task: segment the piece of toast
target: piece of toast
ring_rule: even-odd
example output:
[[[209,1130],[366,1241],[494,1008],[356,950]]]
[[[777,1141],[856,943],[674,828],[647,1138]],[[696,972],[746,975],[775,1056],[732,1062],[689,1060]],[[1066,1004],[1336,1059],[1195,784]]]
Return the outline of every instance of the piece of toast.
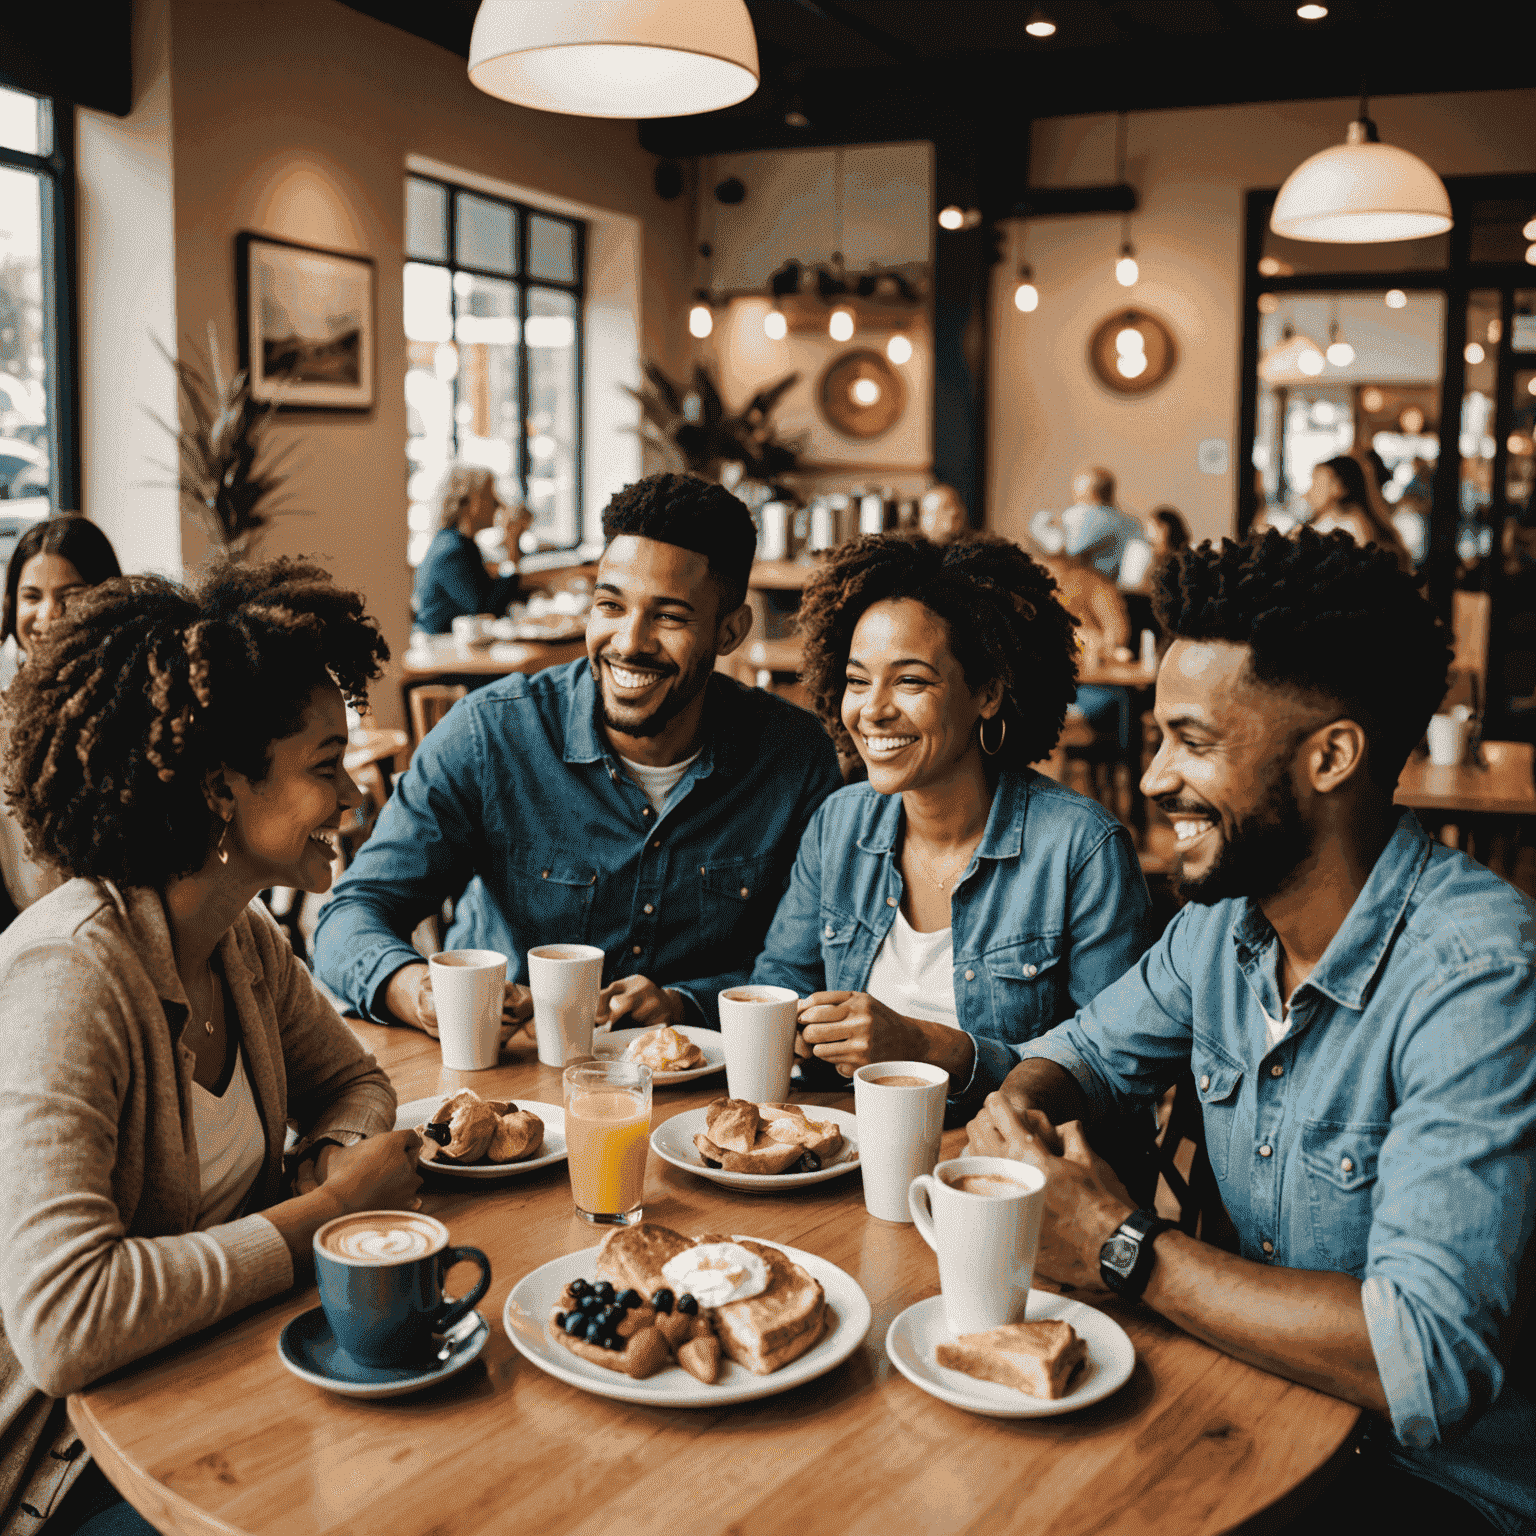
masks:
[[[778,1103],[765,1103],[757,1105],[764,1132],[772,1140],[793,1143],[813,1153],[824,1162],[842,1147],[843,1136],[837,1125],[830,1121],[817,1121],[809,1117],[802,1106]]]
[[[764,1175],[778,1174],[799,1161],[805,1149],[796,1143],[774,1140],[764,1132],[759,1133],[749,1151],[730,1150],[716,1144],[703,1131],[694,1135],[694,1147],[706,1161],[714,1163],[731,1172]]]
[[[666,1286],[661,1269],[666,1262],[694,1245],[694,1241],[658,1223],[642,1222],[633,1226],[611,1228],[600,1244],[595,1267],[596,1278],[611,1280],[617,1292],[633,1287],[647,1299]]]
[[[762,1259],[769,1268],[769,1287],[758,1295],[712,1309],[716,1329],[726,1356],[757,1374],[766,1376],[811,1349],[822,1335],[828,1317],[823,1288],[807,1271],[792,1261],[780,1249],[748,1240],[740,1240],[742,1246]],[[714,1236],[700,1236],[699,1243],[726,1240]]]
[[[939,1365],[1019,1390],[1034,1397],[1053,1400],[1064,1396],[1073,1377],[1087,1359],[1086,1345],[1067,1321],[1055,1319],[1004,1325],[985,1332],[960,1335],[954,1344],[940,1343],[935,1350]]]
[[[757,1106],[749,1101],[721,1097],[712,1102],[706,1109],[706,1137],[723,1150],[740,1153],[750,1152],[759,1134],[760,1118]]]

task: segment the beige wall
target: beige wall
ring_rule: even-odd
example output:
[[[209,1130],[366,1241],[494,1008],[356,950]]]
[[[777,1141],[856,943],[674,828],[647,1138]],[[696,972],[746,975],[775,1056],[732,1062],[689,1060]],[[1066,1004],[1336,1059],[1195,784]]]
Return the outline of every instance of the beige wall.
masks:
[[[203,346],[210,319],[231,350],[236,336],[234,238],[241,229],[367,254],[377,263],[377,406],[370,414],[317,414],[286,419],[280,436],[300,441],[292,497],[312,515],[280,519],[263,539],[259,554],[316,553],[342,581],[362,588],[397,655],[408,636],[411,577],[405,561],[404,348],[401,326],[403,178],[409,153],[641,220],[641,348],[677,370],[686,359],[685,278],[691,233],[687,201],[663,204],[650,188],[654,158],[640,149],[633,123],[574,119],[527,112],[489,98],[469,85],[462,59],[328,0],[267,0],[255,7],[214,0],[169,0],[169,165],[162,167],[174,199],[174,331],[181,340]],[[94,305],[130,310],[138,291],[125,245],[95,291]],[[189,524],[181,532],[179,557],[192,569],[207,555],[206,539]],[[111,364],[98,347],[89,360],[88,393],[100,390]],[[399,709],[394,688],[376,690],[378,716],[388,722]],[[160,508],[151,541],[162,565],[167,513]],[[114,408],[134,412],[139,399],[123,391]],[[589,374],[588,392],[617,385]],[[158,262],[170,246],[166,240],[151,251]],[[114,477],[133,467],[113,461]]]
[[[1072,470],[1084,462],[1104,462],[1119,474],[1122,504],[1138,514],[1166,501],[1183,510],[1198,538],[1232,532],[1235,496],[1244,191],[1277,186],[1301,159],[1341,139],[1356,104],[1334,101],[1154,112],[1131,117],[1128,176],[1141,191],[1141,208],[1131,224],[1142,276],[1130,293],[1116,285],[1112,271],[1120,237],[1118,217],[1041,220],[1015,228],[1015,257],[1032,263],[1042,300],[1035,314],[1022,315],[1013,307],[1014,266],[999,267],[994,276],[988,522],[996,530],[1018,537],[1036,510],[1067,505]],[[1382,98],[1371,105],[1383,139],[1419,154],[1443,175],[1536,171],[1536,90]],[[1158,391],[1140,401],[1112,397],[1091,378],[1085,345],[1095,326],[1128,298],[1169,322],[1182,353],[1176,372]],[[1107,183],[1113,174],[1114,120],[1101,116],[1040,121],[1034,127],[1030,180],[1041,187]],[[1227,474],[1203,474],[1196,463],[1197,443],[1205,438],[1224,438],[1230,450]]]

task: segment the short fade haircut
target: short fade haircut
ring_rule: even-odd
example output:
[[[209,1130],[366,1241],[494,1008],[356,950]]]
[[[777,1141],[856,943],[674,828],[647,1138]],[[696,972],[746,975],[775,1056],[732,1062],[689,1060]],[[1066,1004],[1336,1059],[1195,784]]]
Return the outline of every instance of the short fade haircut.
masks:
[[[719,619],[744,604],[757,542],[757,532],[746,506],[722,486],[694,475],[666,472],[648,476],[622,489],[610,501],[601,518],[605,541],[626,534],[676,546],[704,556],[720,593]]]
[[[1446,627],[1389,552],[1357,545],[1345,531],[1321,535],[1304,526],[1293,539],[1271,530],[1258,542],[1208,541],[1167,561],[1159,575],[1154,600],[1157,616],[1171,639],[1221,641],[1250,647],[1249,671],[1256,682],[1328,701],[1361,726],[1368,740],[1367,771],[1375,785],[1390,796],[1402,769],[1445,694],[1452,652]]]

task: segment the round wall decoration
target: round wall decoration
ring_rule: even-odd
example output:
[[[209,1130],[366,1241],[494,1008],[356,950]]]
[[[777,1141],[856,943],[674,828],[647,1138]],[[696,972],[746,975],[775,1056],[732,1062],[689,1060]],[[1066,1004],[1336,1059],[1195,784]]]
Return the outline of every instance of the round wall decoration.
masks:
[[[1090,366],[1097,379],[1116,394],[1132,396],[1144,394],[1156,388],[1170,375],[1177,361],[1177,347],[1172,333],[1162,321],[1146,312],[1134,309],[1122,309],[1107,317],[1093,332],[1088,348]]]
[[[899,419],[904,405],[904,388],[900,376],[881,353],[867,349],[854,349],[835,358],[822,374],[817,393],[820,410],[831,426],[841,434],[855,439],[870,439],[883,434]]]

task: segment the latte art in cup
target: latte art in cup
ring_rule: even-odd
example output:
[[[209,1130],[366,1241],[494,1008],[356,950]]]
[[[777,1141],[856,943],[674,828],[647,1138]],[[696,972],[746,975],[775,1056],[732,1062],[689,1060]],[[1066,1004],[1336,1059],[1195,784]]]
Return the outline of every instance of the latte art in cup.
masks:
[[[777,1003],[780,999],[780,995],[774,989],[746,987],[729,990],[720,995],[724,1000],[745,1003]]]
[[[926,1087],[931,1085],[929,1079],[910,1075],[894,1075],[868,1079],[874,1086],[889,1087]]]
[[[944,1177],[943,1183],[958,1191],[975,1196],[1000,1198],[1016,1198],[1028,1193],[1027,1187],[1014,1180],[1006,1177],[982,1174]]]
[[[447,1230],[434,1219],[416,1217],[411,1214],[385,1215],[378,1213],[362,1213],[352,1218],[343,1218],[327,1225],[320,1245],[326,1254],[348,1263],[388,1265],[425,1257],[446,1245]]]

